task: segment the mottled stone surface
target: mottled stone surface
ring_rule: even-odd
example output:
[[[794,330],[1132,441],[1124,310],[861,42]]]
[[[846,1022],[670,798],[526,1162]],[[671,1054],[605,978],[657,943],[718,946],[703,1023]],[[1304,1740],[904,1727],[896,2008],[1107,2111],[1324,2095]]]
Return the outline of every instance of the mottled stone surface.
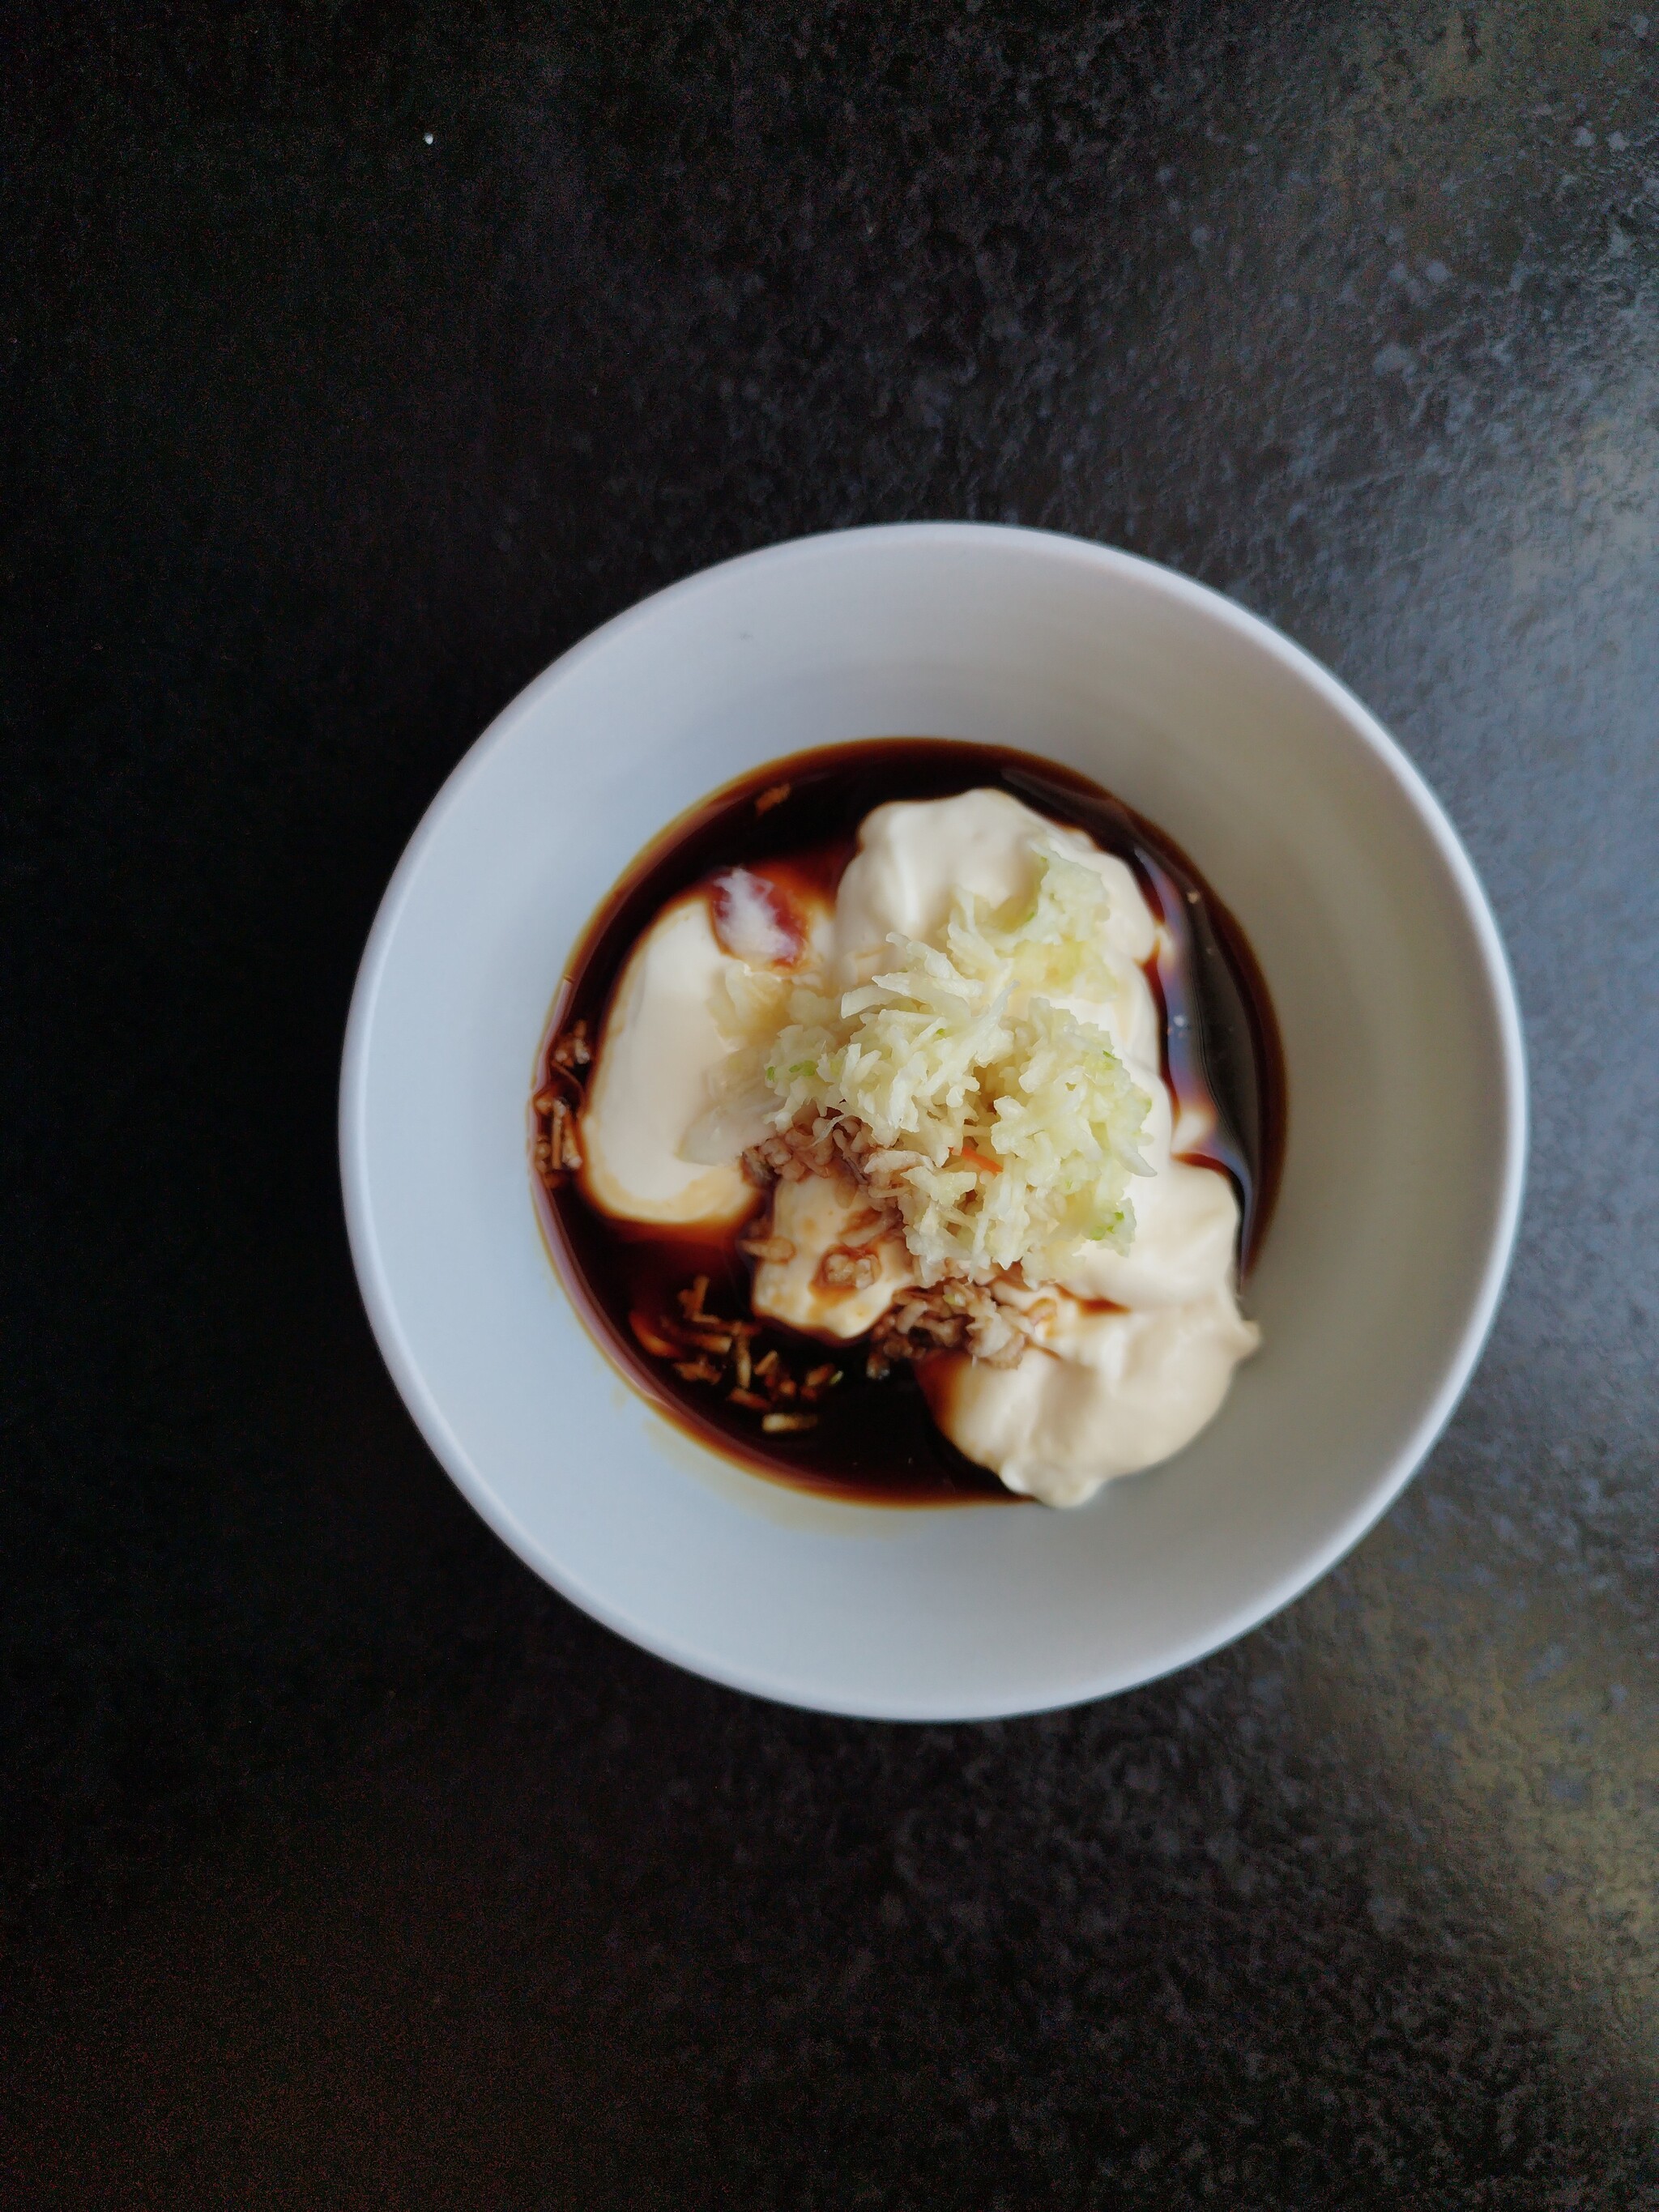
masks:
[[[173,6],[4,13],[3,593],[9,1119],[0,2178],[17,2206],[634,2208],[1637,2207],[1659,2205],[1659,1601],[1655,1585],[1659,1257],[1659,21],[1605,5],[915,5]],[[715,1690],[636,1654],[550,1596],[477,1522],[421,1447],[380,1366],[351,1285],[332,1162],[337,1053],[356,957],[388,870],[440,778],[500,703],[595,622],[714,557],[812,528],[915,515],[1015,518],[1132,546],[1227,589],[1317,650],[1389,720],[1443,796],[1489,884],[1515,960],[1534,1062],[1534,1172],[1514,1286],[1473,1391],[1413,1492],[1335,1575],[1237,1649],[1114,1704],[1020,1724],[913,1730],[797,1716]]]

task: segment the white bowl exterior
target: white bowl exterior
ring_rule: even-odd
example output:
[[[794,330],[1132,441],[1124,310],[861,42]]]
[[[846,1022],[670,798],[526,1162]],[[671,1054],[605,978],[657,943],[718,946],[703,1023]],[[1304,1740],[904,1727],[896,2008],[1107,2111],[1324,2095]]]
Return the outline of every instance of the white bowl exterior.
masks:
[[[349,1024],[342,1096],[342,1158],[351,1243],[371,1320],[392,1374],[435,1454],[489,1523],[555,1588],[647,1648],[725,1682],[809,1706],[896,1718],[982,1717],[1070,1703],[1146,1680],[1228,1641],[1294,1596],[1353,1543],[1410,1477],[1466,1382],[1499,1294],[1518,1213],[1524,1149],[1524,1071],[1513,993],[1495,928],[1467,858],[1422,782],[1374,720],[1316,662],[1224,599],[1134,557],[1042,533],[942,524],[853,532],[779,547],[702,574],[630,611],[560,660],[507,708],[446,783],[394,876],[367,951]],[[534,1055],[566,957],[617,875],[678,812],[756,764],[815,744],[899,733],[1009,743],[1082,769],[1159,824],[1187,849],[1243,923],[1268,980],[1286,1045],[1291,1127],[1282,1196],[1249,1299],[1266,1340],[1213,1425],[1176,1462],[1110,1488],[1082,1511],[860,1509],[790,1492],[729,1468],[651,1413],[588,1338],[551,1270],[530,1200],[524,1110]]]

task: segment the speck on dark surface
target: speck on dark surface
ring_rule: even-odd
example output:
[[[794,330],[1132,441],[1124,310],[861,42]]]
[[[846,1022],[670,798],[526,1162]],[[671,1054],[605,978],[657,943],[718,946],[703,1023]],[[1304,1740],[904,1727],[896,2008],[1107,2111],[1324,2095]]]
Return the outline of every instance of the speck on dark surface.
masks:
[[[1646,18],[1605,5],[1146,4],[210,8],[179,2],[94,14],[8,7],[0,100],[5,470],[0,553],[8,1114],[0,2194],[26,2207],[899,2207],[1659,2206],[1659,1607],[1655,1600],[1659,1053],[1659,41]],[[1019,520],[1128,545],[1225,589],[1312,647],[1383,714],[1441,793],[1492,891],[1526,1008],[1537,1117],[1528,1213],[1510,1297],[1471,1394],[1408,1498],[1332,1577],[1243,1644],[1175,1679],[1091,1710],[990,1728],[902,1729],[792,1714],[709,1688],[619,1644],[544,1590],[475,1521],[420,1446],[379,1364],[351,1285],[334,1181],[332,1091],[354,963],[388,870],[438,781],[497,706],[596,621],[710,560],[802,531],[921,515]]]

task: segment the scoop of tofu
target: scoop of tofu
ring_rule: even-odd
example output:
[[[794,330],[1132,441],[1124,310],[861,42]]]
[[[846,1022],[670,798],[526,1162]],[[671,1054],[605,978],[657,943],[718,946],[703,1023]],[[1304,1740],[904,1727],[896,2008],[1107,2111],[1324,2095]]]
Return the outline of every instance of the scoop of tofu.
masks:
[[[998,790],[975,790],[942,800],[884,805],[867,817],[830,913],[813,917],[813,958],[833,986],[849,987],[877,972],[891,934],[927,939],[941,928],[959,889],[1000,904],[1030,889],[1043,840],[1100,872],[1110,894],[1110,995],[1060,1001],[1106,1034],[1152,1105],[1140,1148],[1152,1173],[1132,1186],[1137,1229],[1127,1252],[1083,1245],[1043,1296],[1031,1343],[1015,1366],[996,1368],[955,1353],[928,1363],[923,1376],[934,1419],[961,1450],[1017,1490],[1057,1505],[1079,1504],[1106,1482],[1171,1455],[1214,1418],[1237,1364],[1256,1347],[1259,1332],[1239,1313],[1234,1274],[1239,1207],[1231,1183],[1219,1171],[1176,1158],[1173,1099],[1162,1078],[1159,1012],[1143,966],[1156,949],[1159,925],[1127,866]],[[749,1217],[760,1200],[736,1158],[718,1165],[687,1159],[682,1145],[710,1103],[712,1078],[732,1047],[715,1018],[716,984],[738,956],[720,942],[705,891],[674,902],[659,915],[629,957],[605,1025],[582,1121],[583,1190],[596,1207],[618,1219],[725,1231]],[[839,1171],[776,1183],[769,1231],[775,1255],[757,1261],[751,1293],[756,1316],[817,1337],[844,1341],[866,1334],[916,1278],[907,1247],[866,1206],[854,1177]],[[752,931],[744,947],[757,960],[768,940]],[[1183,1146],[1203,1133],[1182,1127]]]
[[[914,1279],[908,1249],[867,1204],[851,1175],[836,1172],[778,1182],[774,1194],[770,1236],[793,1248],[789,1259],[761,1261],[756,1267],[751,1297],[756,1316],[817,1336],[848,1340],[868,1333]]]

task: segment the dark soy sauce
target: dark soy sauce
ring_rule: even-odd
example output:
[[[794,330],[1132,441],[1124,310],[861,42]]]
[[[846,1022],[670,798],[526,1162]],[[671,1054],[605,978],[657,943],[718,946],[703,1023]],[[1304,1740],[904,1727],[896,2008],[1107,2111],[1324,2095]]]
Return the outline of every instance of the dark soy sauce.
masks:
[[[887,800],[942,799],[974,787],[1000,787],[1051,819],[1076,827],[1128,864],[1171,944],[1146,968],[1164,1024],[1163,1073],[1180,1105],[1206,1109],[1212,1127],[1201,1149],[1182,1156],[1224,1171],[1241,1202],[1240,1269],[1248,1275],[1268,1226],[1282,1163],[1285,1110],[1283,1059],[1267,987],[1239,927],[1173,842],[1096,784],[1075,772],[1009,748],[898,738],[817,749],[777,761],[725,787],[670,826],[634,863],[599,910],[572,956],[537,1063],[535,1091],[579,1103],[581,1074],[553,1065],[555,1045],[580,1021],[597,1044],[615,983],[633,947],[668,901],[733,865],[832,897],[866,815]],[[672,1360],[647,1351],[636,1329],[679,1314],[678,1293],[700,1275],[708,1279],[704,1310],[724,1319],[750,1321],[750,1263],[736,1249],[742,1229],[721,1235],[618,1224],[590,1207],[572,1176],[533,1176],[549,1249],[589,1330],[649,1401],[699,1441],[773,1479],[870,1504],[1012,1503],[997,1478],[965,1459],[934,1425],[914,1368],[899,1362],[880,1380],[867,1377],[864,1342],[833,1346],[769,1322],[751,1340],[755,1361],[774,1350],[798,1377],[831,1362],[842,1378],[810,1405],[815,1425],[784,1435],[763,1432],[761,1412],[729,1403],[725,1389],[681,1378]],[[535,1141],[549,1139],[549,1116],[532,1110]]]

